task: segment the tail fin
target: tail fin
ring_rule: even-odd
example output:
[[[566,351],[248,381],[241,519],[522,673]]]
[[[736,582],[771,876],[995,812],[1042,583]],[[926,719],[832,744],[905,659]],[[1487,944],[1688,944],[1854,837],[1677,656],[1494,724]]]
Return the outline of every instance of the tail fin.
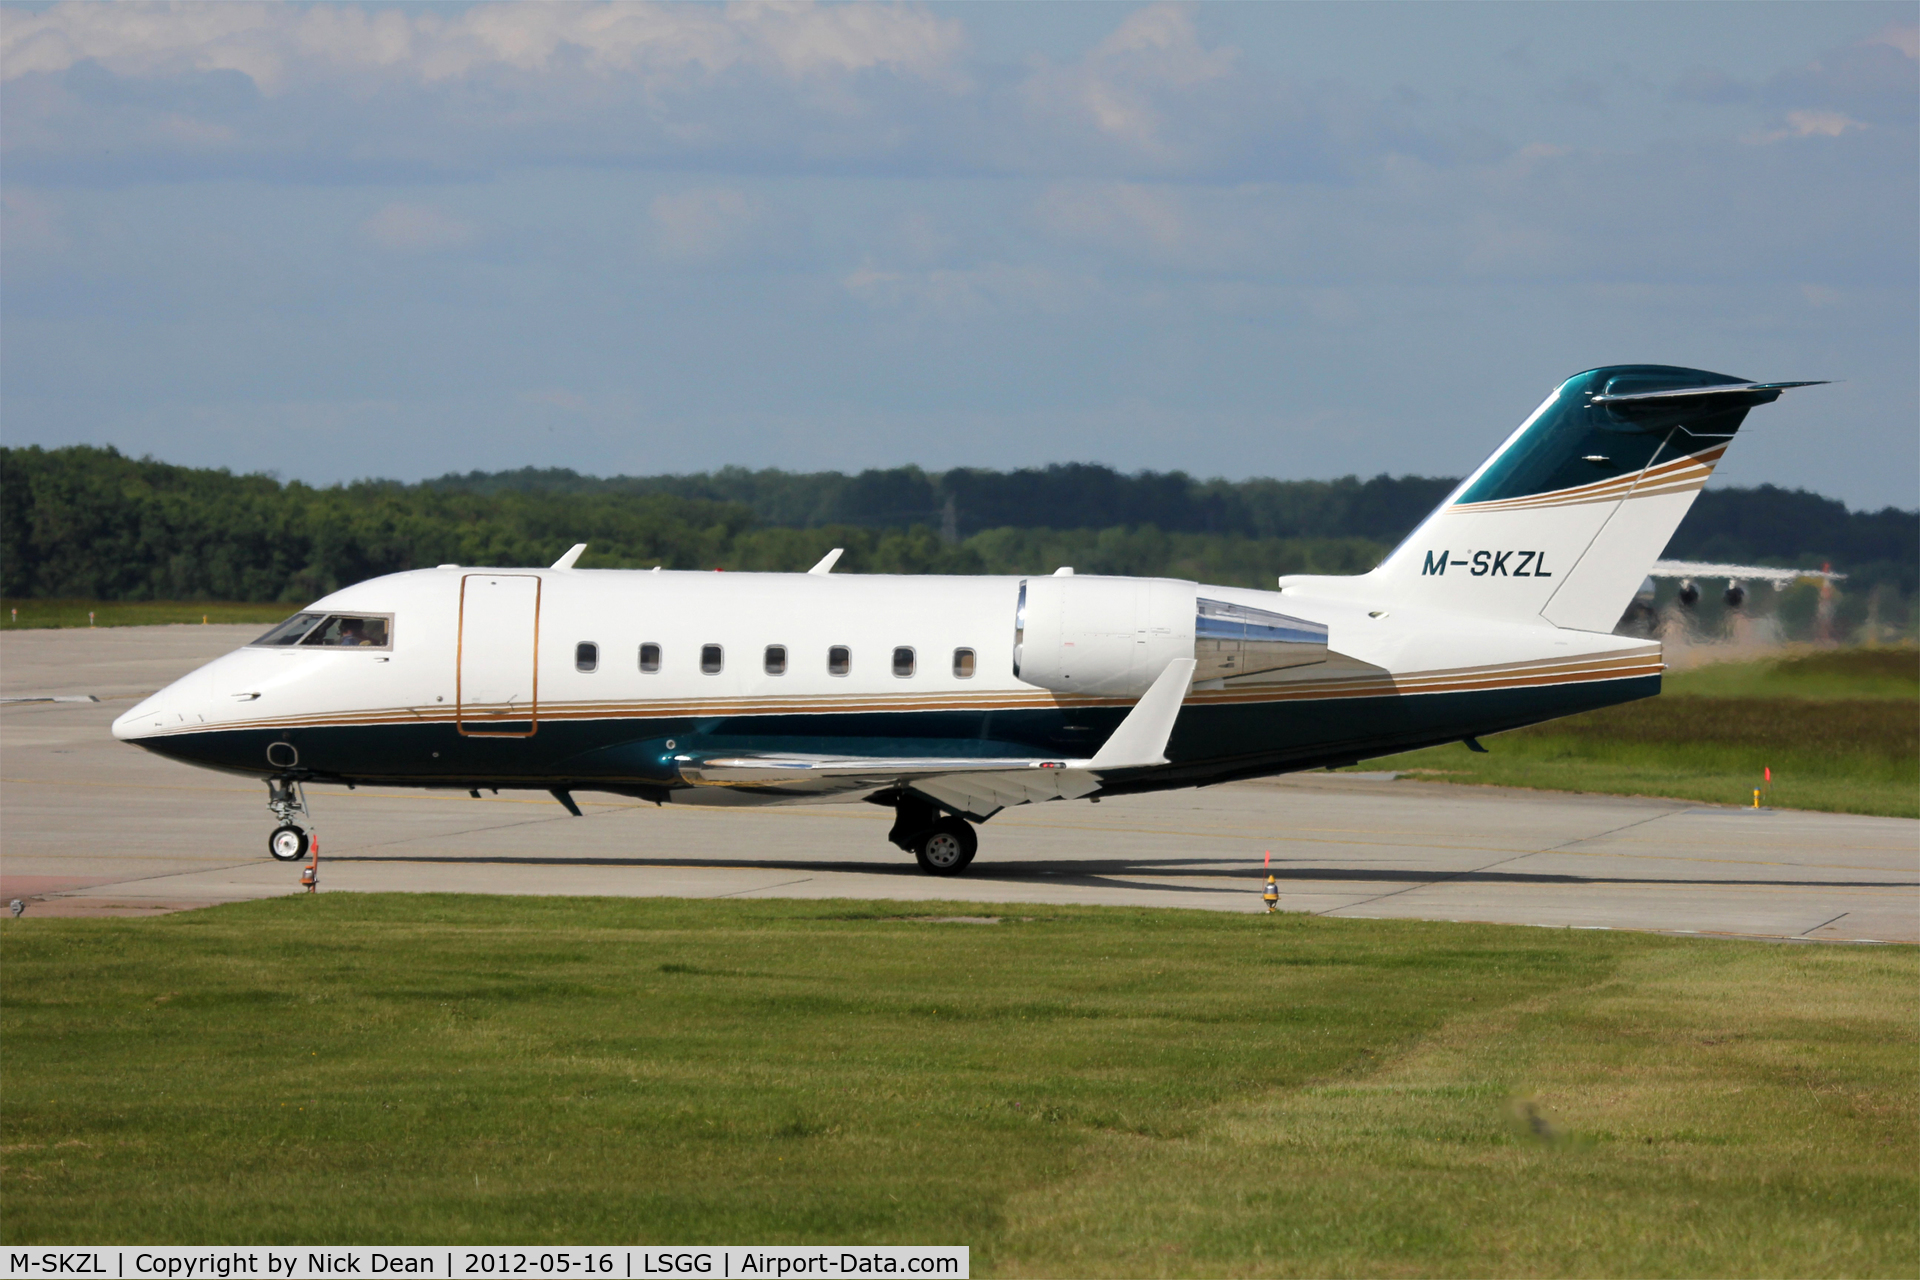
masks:
[[[1753,406],[1777,400],[1782,390],[1814,383],[1758,383],[1695,369],[1635,364],[1594,369],[1567,380],[1373,572],[1399,599],[1517,620],[1537,616],[1561,628],[1610,632]]]

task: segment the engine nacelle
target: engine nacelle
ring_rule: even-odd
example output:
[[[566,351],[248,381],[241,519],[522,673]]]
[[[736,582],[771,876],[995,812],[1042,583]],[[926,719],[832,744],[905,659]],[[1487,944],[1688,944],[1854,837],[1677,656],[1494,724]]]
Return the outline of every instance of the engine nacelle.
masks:
[[[1056,692],[1121,697],[1141,697],[1174,658],[1196,659],[1195,682],[1235,678],[1327,660],[1327,629],[1324,625],[1242,605],[1202,598],[1197,583],[1182,580],[1068,575],[1029,579],[1022,583],[1015,622],[1014,674],[1024,682]]]
[[[1053,576],[1023,581],[1015,621],[1014,672],[1021,681],[1060,693],[1139,697],[1173,659],[1193,656],[1197,585],[1193,582],[1153,578],[1086,576]]]

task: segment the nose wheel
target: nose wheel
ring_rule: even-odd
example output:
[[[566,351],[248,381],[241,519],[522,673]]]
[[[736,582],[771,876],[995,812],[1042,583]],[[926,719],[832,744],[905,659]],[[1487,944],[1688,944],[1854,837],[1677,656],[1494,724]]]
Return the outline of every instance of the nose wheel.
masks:
[[[295,862],[306,856],[310,845],[308,833],[302,827],[292,824],[284,824],[275,829],[269,837],[268,848],[270,855],[277,860],[284,862]]]
[[[306,856],[312,846],[308,828],[312,823],[303,788],[297,779],[285,776],[268,779],[269,794],[268,806],[278,824],[269,837],[268,852],[276,861],[295,862]]]

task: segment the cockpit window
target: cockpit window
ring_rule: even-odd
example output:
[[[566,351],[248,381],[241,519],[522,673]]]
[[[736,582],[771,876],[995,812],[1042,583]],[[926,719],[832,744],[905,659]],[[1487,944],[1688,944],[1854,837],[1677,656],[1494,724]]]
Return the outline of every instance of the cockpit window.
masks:
[[[302,647],[349,647],[390,648],[391,634],[391,620],[388,616],[370,615],[329,615],[299,642]]]
[[[291,617],[251,643],[256,646],[294,646],[326,616],[316,613],[300,613]]]

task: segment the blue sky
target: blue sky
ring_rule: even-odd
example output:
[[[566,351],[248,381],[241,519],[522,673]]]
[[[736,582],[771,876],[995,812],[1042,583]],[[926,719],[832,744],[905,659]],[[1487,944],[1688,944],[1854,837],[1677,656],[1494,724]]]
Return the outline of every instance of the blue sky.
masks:
[[[324,481],[548,464],[608,475],[721,467],[1013,466],[1076,460],[1234,477],[1466,472],[1564,376],[1605,362],[1674,362],[1756,379],[1840,379],[1754,414],[1720,482],[1803,485],[1865,507],[1920,502],[1920,315],[1916,7],[1911,4],[1294,4],[1210,5],[671,6],[29,5],[0,7],[0,432],[9,444],[96,442],[172,460]]]

